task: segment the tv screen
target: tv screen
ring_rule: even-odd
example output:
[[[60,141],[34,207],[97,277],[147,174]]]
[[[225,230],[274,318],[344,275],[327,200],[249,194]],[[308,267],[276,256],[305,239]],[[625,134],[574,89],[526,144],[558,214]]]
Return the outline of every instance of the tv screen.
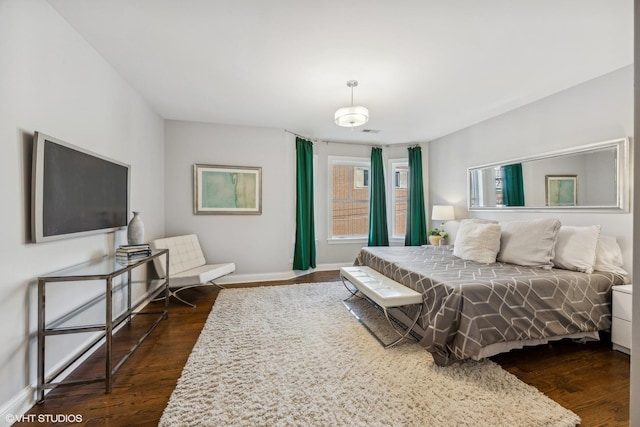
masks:
[[[114,231],[126,226],[129,209],[129,191],[130,169],[129,165],[90,152],[36,131],[34,139],[32,171],[32,237],[35,242],[40,242],[84,235]]]

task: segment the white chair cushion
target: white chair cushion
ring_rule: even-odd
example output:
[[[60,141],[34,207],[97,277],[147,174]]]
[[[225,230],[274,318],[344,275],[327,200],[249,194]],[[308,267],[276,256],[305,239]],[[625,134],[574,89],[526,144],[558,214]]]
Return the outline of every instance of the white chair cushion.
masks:
[[[169,249],[169,256],[170,272],[171,278],[176,274],[207,264],[205,258],[200,246],[198,238],[194,233],[190,235],[186,235],[166,238],[153,240],[151,243],[151,249]],[[163,278],[166,274],[166,270],[164,264],[164,257],[155,263],[159,275]]]
[[[222,264],[212,264],[204,265],[188,270],[175,274],[171,273],[170,278],[170,288],[181,287],[191,285],[204,284],[218,278],[231,273],[235,271],[235,263],[224,263]]]

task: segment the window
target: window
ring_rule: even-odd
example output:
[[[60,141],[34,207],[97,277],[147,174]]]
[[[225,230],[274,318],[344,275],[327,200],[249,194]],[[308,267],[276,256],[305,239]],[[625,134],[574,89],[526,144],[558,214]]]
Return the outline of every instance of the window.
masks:
[[[404,159],[402,160],[394,160],[390,161],[392,175],[391,196],[391,238],[404,238],[406,231],[407,203],[408,195],[407,183],[408,181],[408,161]]]
[[[369,188],[369,169],[364,167],[354,167],[354,188],[358,189],[361,188]]]
[[[503,181],[504,183],[502,169],[501,167],[497,167],[493,170],[495,170],[495,190],[496,206],[504,206],[503,195]]]
[[[397,169],[395,170],[394,171],[394,185],[396,189],[407,189],[408,171],[407,169]]]
[[[329,206],[330,210],[329,217],[329,239],[357,238],[367,238],[369,225],[369,182],[370,160],[362,158],[351,158],[329,157]]]

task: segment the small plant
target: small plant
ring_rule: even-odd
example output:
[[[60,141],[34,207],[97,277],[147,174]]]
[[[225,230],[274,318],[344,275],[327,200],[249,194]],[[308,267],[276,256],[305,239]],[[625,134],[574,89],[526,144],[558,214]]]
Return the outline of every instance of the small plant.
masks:
[[[429,232],[429,235],[434,236],[441,236],[444,240],[448,239],[449,235],[443,230],[437,229],[439,228],[434,228],[433,230]]]

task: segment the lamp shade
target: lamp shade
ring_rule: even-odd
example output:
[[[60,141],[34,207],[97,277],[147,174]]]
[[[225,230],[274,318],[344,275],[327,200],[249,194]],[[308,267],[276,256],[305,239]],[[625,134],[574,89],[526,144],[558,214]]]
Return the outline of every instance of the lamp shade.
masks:
[[[448,220],[454,220],[455,216],[454,207],[450,205],[434,205],[432,211],[432,220],[439,220],[443,221]]]
[[[335,123],[340,126],[347,127],[352,127],[359,126],[364,124],[368,122],[369,117],[369,113],[367,107],[357,106],[351,106],[349,107],[344,107],[337,110],[335,114]]]

